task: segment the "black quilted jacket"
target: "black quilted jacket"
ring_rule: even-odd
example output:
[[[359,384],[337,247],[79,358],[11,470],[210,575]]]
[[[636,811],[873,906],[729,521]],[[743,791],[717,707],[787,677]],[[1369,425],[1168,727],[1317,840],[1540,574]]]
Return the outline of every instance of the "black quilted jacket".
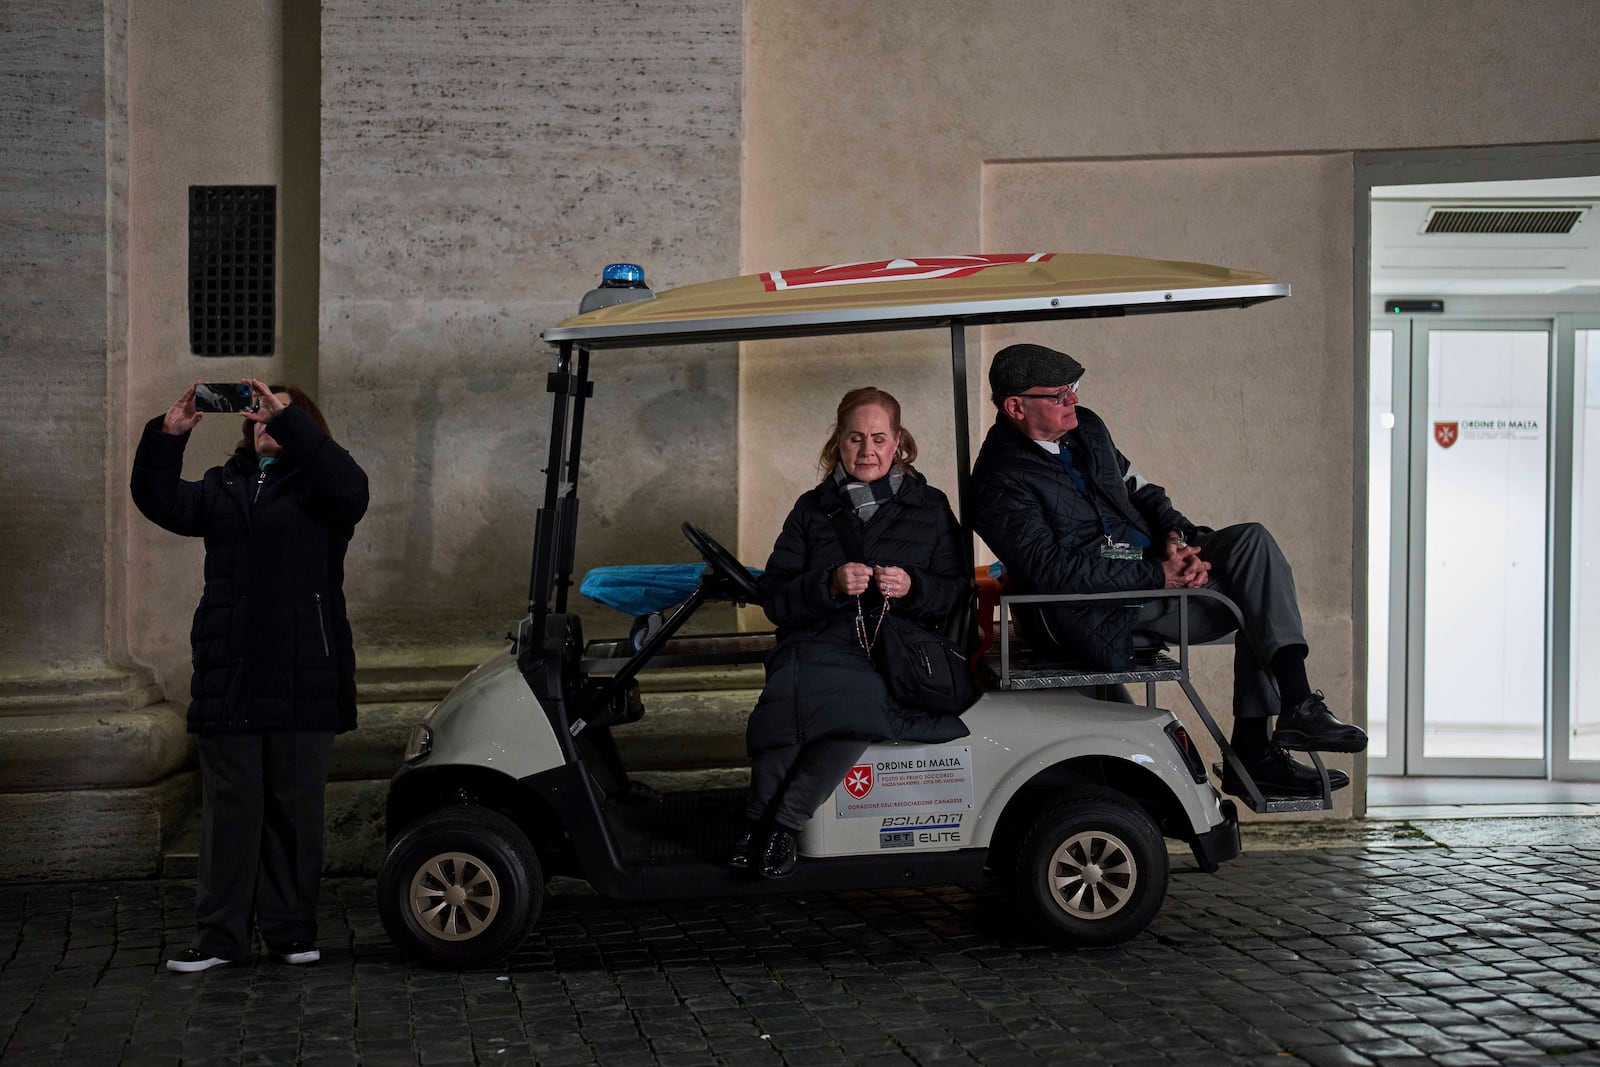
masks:
[[[1077,437],[1088,454],[1089,469],[1085,474],[1095,501],[1080,492],[1055,456],[1044,451],[1000,415],[986,437],[975,464],[972,482],[976,530],[1005,566],[1013,593],[1090,593],[1163,588],[1165,580],[1159,560],[1169,529],[1194,537],[1198,528],[1173,507],[1162,487],[1140,479],[1116,447],[1103,421],[1088,409],[1079,406]],[[1116,671],[1131,665],[1131,623],[1137,611],[1131,607],[1096,606],[1084,608],[1052,607],[1018,614],[1018,626],[1030,641],[1054,643],[1085,666]],[[1152,543],[1143,560],[1120,560],[1103,558],[1103,518],[1139,529]]]
[[[896,739],[936,743],[964,736],[969,732],[958,716],[902,707],[889,698],[879,675],[854,637],[855,597],[834,597],[828,589],[833,571],[846,562],[901,566],[912,576],[910,594],[893,602],[892,611],[942,633],[947,618],[969,593],[971,582],[960,546],[959,529],[945,495],[912,473],[905,478],[896,497],[883,505],[868,524],[856,527],[866,560],[849,559],[829,515],[844,505],[831,478],[801,496],[790,512],[759,582],[764,610],[776,626],[778,642],[767,659],[767,683],[750,720],[746,738],[752,753],[823,737],[855,737],[868,740]],[[866,618],[876,620],[882,599],[872,587],[861,599]]]
[[[296,730],[352,730],[356,724],[355,662],[343,591],[344,559],[351,536],[368,503],[367,477],[355,461],[303,410],[292,405],[268,424],[272,435],[283,447],[282,457],[261,475],[248,455],[234,457],[193,483],[180,478],[187,437],[164,434],[160,416],[146,425],[135,455],[130,489],[137,507],[149,520],[174,533],[205,538],[205,585],[190,631],[193,666],[188,728],[197,733]]]

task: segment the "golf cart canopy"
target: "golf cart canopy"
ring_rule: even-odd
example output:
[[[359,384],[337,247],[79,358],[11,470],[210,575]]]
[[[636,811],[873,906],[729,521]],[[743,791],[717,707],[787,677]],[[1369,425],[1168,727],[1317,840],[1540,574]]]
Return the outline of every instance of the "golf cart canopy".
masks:
[[[542,507],[537,510],[528,615],[518,636],[519,660],[526,668],[550,613],[565,614],[575,555],[579,478],[585,407],[595,385],[589,376],[591,351],[670,345],[922,329],[947,329],[950,341],[957,503],[969,556],[971,549],[966,329],[991,324],[1244,307],[1290,295],[1290,286],[1261,273],[1205,264],[1109,255],[1065,253],[1011,253],[852,262],[743,276],[650,293],[637,266],[618,263],[608,267],[589,311],[570,317],[540,335],[557,350],[546,390],[554,396]]]
[[[1247,306],[1289,295],[1290,287],[1262,273],[1197,263],[1078,253],[1017,253],[867,261],[769,272],[686,286],[571,317],[540,334],[545,342],[597,349],[960,326]]]

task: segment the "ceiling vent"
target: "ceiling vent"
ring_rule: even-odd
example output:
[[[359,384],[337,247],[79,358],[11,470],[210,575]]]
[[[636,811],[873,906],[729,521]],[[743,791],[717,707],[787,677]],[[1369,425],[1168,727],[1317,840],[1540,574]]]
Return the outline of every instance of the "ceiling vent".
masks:
[[[1484,208],[1480,207],[1430,207],[1424,230],[1424,234],[1567,234],[1572,232],[1589,210],[1589,205],[1569,206]]]

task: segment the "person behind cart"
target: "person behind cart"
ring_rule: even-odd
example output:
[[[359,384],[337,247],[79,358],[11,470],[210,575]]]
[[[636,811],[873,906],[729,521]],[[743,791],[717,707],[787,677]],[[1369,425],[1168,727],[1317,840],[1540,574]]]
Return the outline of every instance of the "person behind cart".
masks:
[[[894,699],[872,655],[891,617],[938,632],[967,595],[971,580],[948,499],[911,467],[918,451],[912,434],[901,425],[901,404],[887,392],[869,386],[848,392],[838,404],[835,424],[818,456],[822,482],[799,497],[786,519],[758,584],[765,612],[777,628],[776,644],[766,661],[766,683],[747,725],[747,744],[753,767],[746,828],[735,844],[730,864],[774,878],[791,874],[797,863],[796,835],[874,740],[894,739],[936,744],[968,735],[957,713],[926,711]]]
[[[1194,524],[1175,508],[1162,487],[1146,480],[1116,447],[1104,421],[1078,402],[1084,367],[1071,356],[1039,345],[1017,343],[998,352],[988,374],[997,416],[979,452],[972,478],[976,530],[1003,563],[1012,593],[1080,594],[1149,589],[1212,588],[1238,602],[1247,632],[1235,643],[1232,746],[1263,793],[1312,797],[1322,789],[1317,771],[1289,755],[1286,749],[1359,753],[1368,741],[1362,729],[1336,720],[1320,692],[1311,690],[1304,665],[1308,650],[1289,564],[1269,531],[1254,522],[1214,530]],[[1142,605],[1048,606],[1018,613],[1018,627],[1031,644],[1053,648],[1086,667],[1110,671],[1132,667],[1136,633],[1154,643],[1178,639],[1179,610],[1177,598],[1154,598]],[[1209,641],[1236,630],[1237,622],[1223,603],[1206,598],[1191,598],[1188,609],[1191,640]],[[1237,796],[1248,793],[1229,763],[1223,772],[1222,789]],[[1330,770],[1332,788],[1348,785],[1348,775]],[[1269,735],[1268,717],[1275,715],[1277,728]]]
[[[323,860],[324,794],[334,736],[356,726],[355,662],[342,585],[347,546],[368,504],[368,479],[359,464],[331,437],[321,411],[302,390],[249,380],[259,408],[244,414],[244,435],[230,458],[195,482],[181,479],[183,456],[191,431],[202,419],[191,386],[167,412],[146,424],[135,454],[131,483],[132,498],[145,517],[175,534],[205,538],[205,583],[191,632],[193,671],[187,729],[197,734],[203,810],[196,899],[197,933],[190,947],[166,961],[170,971],[192,972],[247,959],[252,955],[252,918],[269,953],[285,964],[317,962],[316,914]]]

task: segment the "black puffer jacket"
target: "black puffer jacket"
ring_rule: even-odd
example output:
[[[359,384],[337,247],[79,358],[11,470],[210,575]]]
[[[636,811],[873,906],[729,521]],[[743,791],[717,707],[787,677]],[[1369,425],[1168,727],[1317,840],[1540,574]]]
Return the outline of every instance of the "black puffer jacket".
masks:
[[[1141,479],[1115,445],[1103,421],[1089,409],[1077,407],[1079,426],[1074,432],[1089,461],[1085,476],[1095,500],[1080,492],[1056,456],[1043,450],[1000,415],[989,431],[975,463],[972,482],[976,530],[1005,566],[1013,593],[1086,593],[1162,589],[1166,580],[1157,554],[1164,550],[1167,531],[1177,530],[1192,538],[1199,529],[1174,508],[1162,487]],[[1132,607],[1049,608],[1018,614],[1018,625],[1032,642],[1050,641],[1091,667],[1116,671],[1131,665]],[[1105,559],[1103,517],[1120,540],[1125,534],[1122,524],[1137,529],[1151,543],[1144,560]]]
[[[747,741],[751,754],[822,737],[853,737],[868,740],[894,739],[936,743],[963,737],[969,732],[958,716],[902,707],[889,697],[883,680],[855,637],[856,597],[832,596],[829,586],[833,572],[847,561],[903,567],[912,578],[909,594],[892,602],[891,611],[938,632],[971,587],[959,541],[959,530],[945,495],[912,472],[905,477],[896,496],[882,505],[866,526],[856,525],[866,560],[850,560],[829,515],[841,508],[851,515],[832,478],[801,496],[792,508],[759,581],[765,611],[777,628],[777,645],[767,658],[767,681],[747,728]],[[877,617],[883,600],[874,587],[860,598],[869,626]]]
[[[342,586],[346,548],[368,504],[368,478],[356,462],[302,409],[291,405],[267,425],[284,452],[263,474],[249,454],[239,454],[193,483],[181,479],[183,453],[189,437],[165,434],[160,416],[146,425],[135,456],[130,489],[137,507],[148,519],[176,534],[205,538],[205,587],[190,630],[193,665],[188,723],[191,733],[297,730],[349,730],[355,728],[355,659]]]

